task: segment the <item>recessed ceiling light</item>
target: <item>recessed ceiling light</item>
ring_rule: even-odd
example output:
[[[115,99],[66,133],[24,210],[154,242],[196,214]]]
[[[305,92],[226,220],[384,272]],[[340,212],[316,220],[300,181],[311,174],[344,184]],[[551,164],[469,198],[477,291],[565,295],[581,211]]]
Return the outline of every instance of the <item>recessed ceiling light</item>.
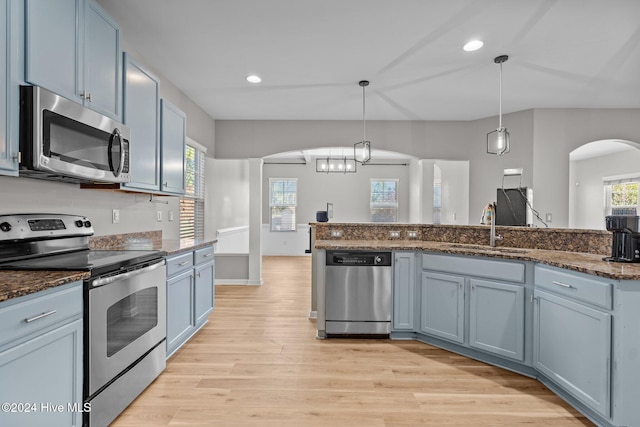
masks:
[[[256,84],[261,82],[263,80],[257,75],[250,75],[246,77],[246,79],[248,82]]]
[[[479,40],[472,40],[467,43],[463,46],[463,50],[468,52],[475,51],[479,49],[483,46],[483,42]]]

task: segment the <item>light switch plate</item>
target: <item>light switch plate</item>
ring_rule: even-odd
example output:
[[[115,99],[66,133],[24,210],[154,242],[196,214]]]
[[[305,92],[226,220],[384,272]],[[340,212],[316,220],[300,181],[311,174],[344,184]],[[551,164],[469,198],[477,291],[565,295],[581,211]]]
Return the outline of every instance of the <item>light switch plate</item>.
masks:
[[[114,224],[118,224],[120,221],[120,214],[119,209],[113,209],[112,212],[112,223]]]
[[[162,221],[162,211],[157,211],[157,221],[160,222]]]
[[[174,212],[170,210],[169,212],[168,210],[168,220],[169,222],[173,222],[174,220]]]
[[[552,222],[552,214],[550,213],[546,213],[546,222]]]

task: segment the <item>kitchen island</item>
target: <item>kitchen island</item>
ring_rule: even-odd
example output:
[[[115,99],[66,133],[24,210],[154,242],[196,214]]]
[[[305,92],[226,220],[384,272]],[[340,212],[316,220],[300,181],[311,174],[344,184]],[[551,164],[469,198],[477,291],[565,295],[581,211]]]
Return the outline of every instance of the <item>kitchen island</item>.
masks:
[[[488,245],[488,227],[379,224],[314,224],[314,247],[313,272],[316,288],[318,337],[324,336],[325,251],[391,251],[394,257],[391,339],[417,340],[532,377],[536,378],[599,426],[639,426],[640,413],[636,407],[636,386],[640,381],[640,331],[640,265],[604,262],[602,258],[608,254],[611,234],[593,230],[544,230],[497,227],[504,246],[492,247]]]

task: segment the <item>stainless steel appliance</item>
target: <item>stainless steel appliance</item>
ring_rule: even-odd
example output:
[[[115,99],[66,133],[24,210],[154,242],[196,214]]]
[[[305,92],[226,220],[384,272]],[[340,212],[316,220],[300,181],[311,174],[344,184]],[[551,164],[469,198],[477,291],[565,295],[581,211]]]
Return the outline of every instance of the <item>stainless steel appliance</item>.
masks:
[[[389,335],[391,328],[392,257],[391,252],[339,251],[327,251],[326,256],[325,284],[324,288],[325,330],[327,336],[334,335]]]
[[[130,129],[122,124],[72,101],[37,86],[21,86],[20,119],[20,148],[22,157],[20,175],[25,176],[71,182],[106,182],[117,183],[130,181],[129,168],[129,147]]]
[[[91,411],[84,413],[84,426],[106,426],[122,412],[166,367],[166,275],[164,252],[152,250],[98,251],[89,249],[88,240],[93,233],[92,224],[86,217],[55,214],[0,215],[0,269],[57,270],[90,271],[92,276],[84,282],[84,402],[90,403]]]
[[[610,257],[603,258],[607,261],[622,262],[640,262],[640,216],[632,215],[610,215],[605,218],[607,230],[612,231],[612,252]]]

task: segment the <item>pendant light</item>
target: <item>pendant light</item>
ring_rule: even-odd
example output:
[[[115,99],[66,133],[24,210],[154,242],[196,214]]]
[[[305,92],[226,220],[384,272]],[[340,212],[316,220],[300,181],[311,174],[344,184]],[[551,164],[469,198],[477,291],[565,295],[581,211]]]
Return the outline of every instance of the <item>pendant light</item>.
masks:
[[[487,134],[487,153],[491,154],[500,155],[510,152],[510,147],[509,134],[506,128],[502,127],[502,64],[508,60],[508,55],[502,55],[494,58],[494,62],[500,65],[499,100],[499,125],[497,129]]]
[[[364,164],[371,160],[371,143],[366,138],[366,131],[365,108],[365,88],[369,85],[369,81],[365,80],[359,81],[359,86],[361,86],[363,91],[363,138],[361,142],[354,144],[354,157],[355,161]]]

